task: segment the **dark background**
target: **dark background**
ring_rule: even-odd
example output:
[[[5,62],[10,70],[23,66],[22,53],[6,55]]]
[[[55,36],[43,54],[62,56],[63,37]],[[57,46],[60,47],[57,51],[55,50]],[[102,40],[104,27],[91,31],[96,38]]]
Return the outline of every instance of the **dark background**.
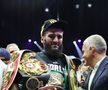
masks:
[[[64,40],[64,52],[67,54],[72,54],[76,56],[77,56],[76,48],[74,47],[73,42],[75,40],[82,39],[82,41],[87,37],[92,34],[99,34],[103,36],[106,40],[108,43],[107,29],[108,31],[108,0],[0,0],[0,47],[6,47],[6,45],[13,42],[18,44],[21,50],[26,48],[31,49],[35,51],[39,51],[39,50],[36,45],[32,44],[34,43],[28,44],[27,41],[29,38],[33,40],[33,41],[36,40],[42,47],[42,45],[40,42],[40,30],[42,25],[44,21],[50,18],[58,19],[57,18],[57,16],[60,20],[64,20],[68,22],[68,27],[65,31]],[[49,12],[46,12],[44,11],[47,6],[49,8]],[[87,6],[90,4],[92,4],[91,8]],[[76,5],[79,5],[79,8],[76,8]],[[79,47],[81,48],[82,43],[81,42]]]

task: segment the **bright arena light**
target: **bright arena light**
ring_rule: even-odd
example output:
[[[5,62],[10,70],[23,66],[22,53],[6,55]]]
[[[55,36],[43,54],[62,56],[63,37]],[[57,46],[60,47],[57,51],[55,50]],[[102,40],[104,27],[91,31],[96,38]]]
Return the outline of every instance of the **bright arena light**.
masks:
[[[30,39],[28,39],[28,42],[32,42],[32,40]]]
[[[88,7],[91,8],[92,6],[92,4],[88,4]]]
[[[78,39],[79,44],[81,41],[81,39]]]
[[[45,8],[45,12],[49,12],[49,8]]]
[[[77,41],[73,41],[73,45],[74,44],[78,54],[81,59],[82,57],[82,52],[76,42]]]
[[[79,9],[79,4],[76,4],[75,7],[77,9]]]

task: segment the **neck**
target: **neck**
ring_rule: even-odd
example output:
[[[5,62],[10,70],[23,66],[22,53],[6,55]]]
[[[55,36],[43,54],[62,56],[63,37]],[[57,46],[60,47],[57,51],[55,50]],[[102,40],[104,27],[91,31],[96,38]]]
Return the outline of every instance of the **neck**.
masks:
[[[107,55],[103,54],[102,55],[98,55],[94,57],[92,67],[94,68],[96,64],[97,63],[101,60],[103,60],[101,59]]]

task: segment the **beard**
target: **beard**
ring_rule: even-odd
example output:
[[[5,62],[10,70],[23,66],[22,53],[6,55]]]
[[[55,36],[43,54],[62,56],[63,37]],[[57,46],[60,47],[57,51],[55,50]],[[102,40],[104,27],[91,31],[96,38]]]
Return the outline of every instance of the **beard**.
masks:
[[[63,45],[59,46],[53,45],[44,44],[44,48],[45,52],[47,55],[56,57],[57,56],[61,56],[62,54],[63,49]]]

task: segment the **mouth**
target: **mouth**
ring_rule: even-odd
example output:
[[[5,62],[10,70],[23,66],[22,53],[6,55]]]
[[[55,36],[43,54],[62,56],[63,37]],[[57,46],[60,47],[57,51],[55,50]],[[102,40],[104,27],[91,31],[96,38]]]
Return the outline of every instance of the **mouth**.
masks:
[[[51,45],[51,48],[54,49],[58,49],[60,47],[57,45]]]

